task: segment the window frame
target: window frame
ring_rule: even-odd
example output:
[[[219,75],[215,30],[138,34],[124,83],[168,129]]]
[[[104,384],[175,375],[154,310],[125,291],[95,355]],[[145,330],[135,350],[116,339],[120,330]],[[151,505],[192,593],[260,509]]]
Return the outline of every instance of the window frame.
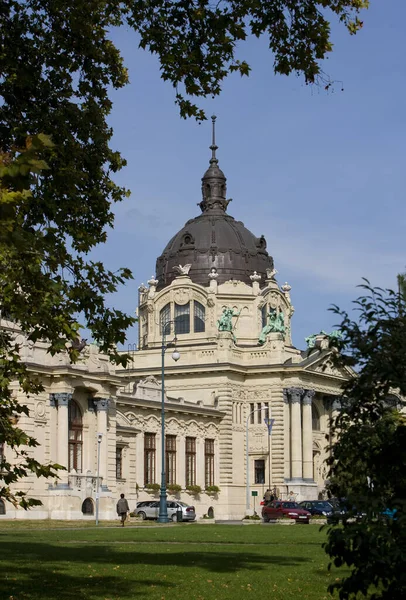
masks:
[[[205,463],[205,488],[215,485],[215,440],[211,438],[206,438],[205,441],[204,457]]]
[[[254,480],[255,484],[260,485],[265,484],[265,467],[266,467],[265,463],[265,459],[255,459],[254,462]],[[259,477],[259,475],[261,472],[263,476]],[[263,463],[260,467],[259,463]]]
[[[189,486],[196,485],[196,438],[187,436],[185,439],[185,479],[186,487]]]
[[[156,434],[151,432],[145,432],[144,435],[144,486],[150,484],[156,483]]]
[[[71,398],[68,405],[68,472],[70,472],[74,469],[78,473],[82,473],[83,461],[83,417],[81,409],[77,401]]]
[[[177,436],[169,434],[165,436],[165,470],[166,484],[171,485],[176,484],[176,464]]]

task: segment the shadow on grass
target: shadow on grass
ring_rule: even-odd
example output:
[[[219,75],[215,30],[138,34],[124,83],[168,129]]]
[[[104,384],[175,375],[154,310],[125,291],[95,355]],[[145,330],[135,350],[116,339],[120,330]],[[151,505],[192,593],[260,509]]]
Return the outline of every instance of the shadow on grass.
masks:
[[[104,546],[69,547],[40,543],[7,542],[2,544],[2,562],[0,566],[0,598],[23,598],[29,593],[31,598],[45,600],[60,600],[74,598],[78,600],[104,598],[139,598],[147,596],[146,588],[154,587],[169,591],[175,584],[155,577],[160,567],[195,568],[221,574],[231,574],[242,570],[259,571],[271,567],[279,568],[296,566],[307,562],[311,559],[299,556],[266,556],[256,553],[248,552],[244,549],[224,552],[206,550],[181,552],[171,551],[142,551],[133,547],[123,547],[119,550],[108,545]],[[151,567],[151,580],[148,576],[148,566]],[[129,573],[127,566],[133,567]],[[113,575],[110,571],[118,569]]]

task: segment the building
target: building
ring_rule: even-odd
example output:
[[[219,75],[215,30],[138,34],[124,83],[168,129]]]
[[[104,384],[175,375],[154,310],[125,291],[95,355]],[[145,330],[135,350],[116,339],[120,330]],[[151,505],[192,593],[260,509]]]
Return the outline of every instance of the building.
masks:
[[[139,288],[139,344],[127,369],[114,369],[93,344],[84,349],[82,362],[70,366],[66,356],[49,357],[45,342],[31,347],[21,338],[23,359],[42,379],[46,392],[29,400],[30,418],[21,418],[21,427],[36,437],[41,444],[35,452],[39,461],[53,460],[68,467],[57,482],[28,479],[19,486],[42,500],[43,506],[27,513],[0,506],[7,516],[26,518],[86,518],[94,513],[98,460],[100,480],[100,518],[114,518],[117,496],[124,491],[131,507],[139,500],[157,497],[156,484],[160,484],[161,458],[161,389],[162,361],[165,369],[165,467],[167,484],[173,486],[169,498],[175,496],[195,505],[199,517],[210,514],[222,519],[240,518],[253,510],[267,488],[274,488],[281,498],[291,493],[298,499],[317,498],[324,491],[328,450],[329,421],[335,411],[342,384],[352,373],[337,370],[332,363],[327,334],[312,336],[305,352],[292,346],[291,322],[294,311],[290,296],[291,286],[278,284],[273,259],[268,253],[265,237],[257,237],[227,213],[226,177],[219,167],[213,133],[210,164],[202,179],[201,215],[190,220],[175,234],[157,260],[156,275]],[[181,360],[171,361],[171,349],[175,343]]]

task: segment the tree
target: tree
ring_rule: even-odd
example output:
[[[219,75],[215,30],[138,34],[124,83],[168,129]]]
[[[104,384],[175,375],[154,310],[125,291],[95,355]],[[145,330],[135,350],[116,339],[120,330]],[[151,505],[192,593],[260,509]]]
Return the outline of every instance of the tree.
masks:
[[[341,352],[335,354],[335,364],[355,368],[358,374],[344,385],[340,413],[332,427],[336,438],[330,459],[329,493],[338,498],[345,498],[349,511],[341,523],[329,528],[326,550],[337,568],[345,565],[351,569],[351,573],[330,586],[330,591],[337,589],[341,600],[358,597],[358,593],[368,598],[394,600],[406,597],[406,575],[404,569],[406,545],[406,476],[404,468],[406,461],[406,416],[399,409],[405,406],[406,388],[406,333],[405,300],[394,291],[370,287],[368,281],[363,287],[367,293],[354,302],[360,314],[357,321],[351,320],[347,313],[335,307],[334,311],[342,317],[341,328],[343,339],[334,341]],[[400,300],[403,308],[399,312]]]
[[[115,184],[112,177],[126,162],[109,146],[112,132],[106,121],[112,106],[108,90],[123,87],[129,81],[122,57],[110,38],[111,28],[127,25],[135,31],[140,46],[158,55],[162,77],[174,86],[181,115],[202,119],[206,116],[189,98],[220,94],[223,78],[235,71],[248,76],[249,64],[236,58],[237,46],[249,35],[268,36],[276,73],[302,73],[307,83],[316,82],[322,75],[319,62],[332,48],[326,9],[341,20],[352,34],[362,26],[357,14],[369,5],[367,0],[241,0],[212,4],[207,0],[148,0],[3,0],[0,5],[0,89],[1,191],[0,214],[0,308],[31,341],[47,339],[50,353],[69,351],[72,360],[77,360],[80,323],[85,323],[102,350],[117,362],[125,363],[126,357],[117,352],[115,345],[125,340],[125,330],[135,319],[105,305],[104,296],[131,277],[130,270],[107,271],[102,264],[88,259],[88,253],[98,244],[106,240],[108,228],[113,226],[112,204],[123,199],[128,192]],[[20,363],[12,336],[3,329],[1,349],[0,443],[13,444],[10,417],[22,407],[10,401],[10,383],[14,378],[27,393],[34,393],[38,385]]]

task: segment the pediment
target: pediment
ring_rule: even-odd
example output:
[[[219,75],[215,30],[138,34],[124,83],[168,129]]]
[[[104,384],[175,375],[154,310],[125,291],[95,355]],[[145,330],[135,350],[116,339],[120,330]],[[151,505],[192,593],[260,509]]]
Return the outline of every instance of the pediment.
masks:
[[[353,370],[347,367],[337,367],[333,362],[332,352],[327,353],[322,356],[315,355],[314,361],[310,362],[308,358],[309,363],[304,368],[305,371],[308,371],[318,373],[322,375],[337,377],[341,379],[347,380],[355,376],[355,374]]]

